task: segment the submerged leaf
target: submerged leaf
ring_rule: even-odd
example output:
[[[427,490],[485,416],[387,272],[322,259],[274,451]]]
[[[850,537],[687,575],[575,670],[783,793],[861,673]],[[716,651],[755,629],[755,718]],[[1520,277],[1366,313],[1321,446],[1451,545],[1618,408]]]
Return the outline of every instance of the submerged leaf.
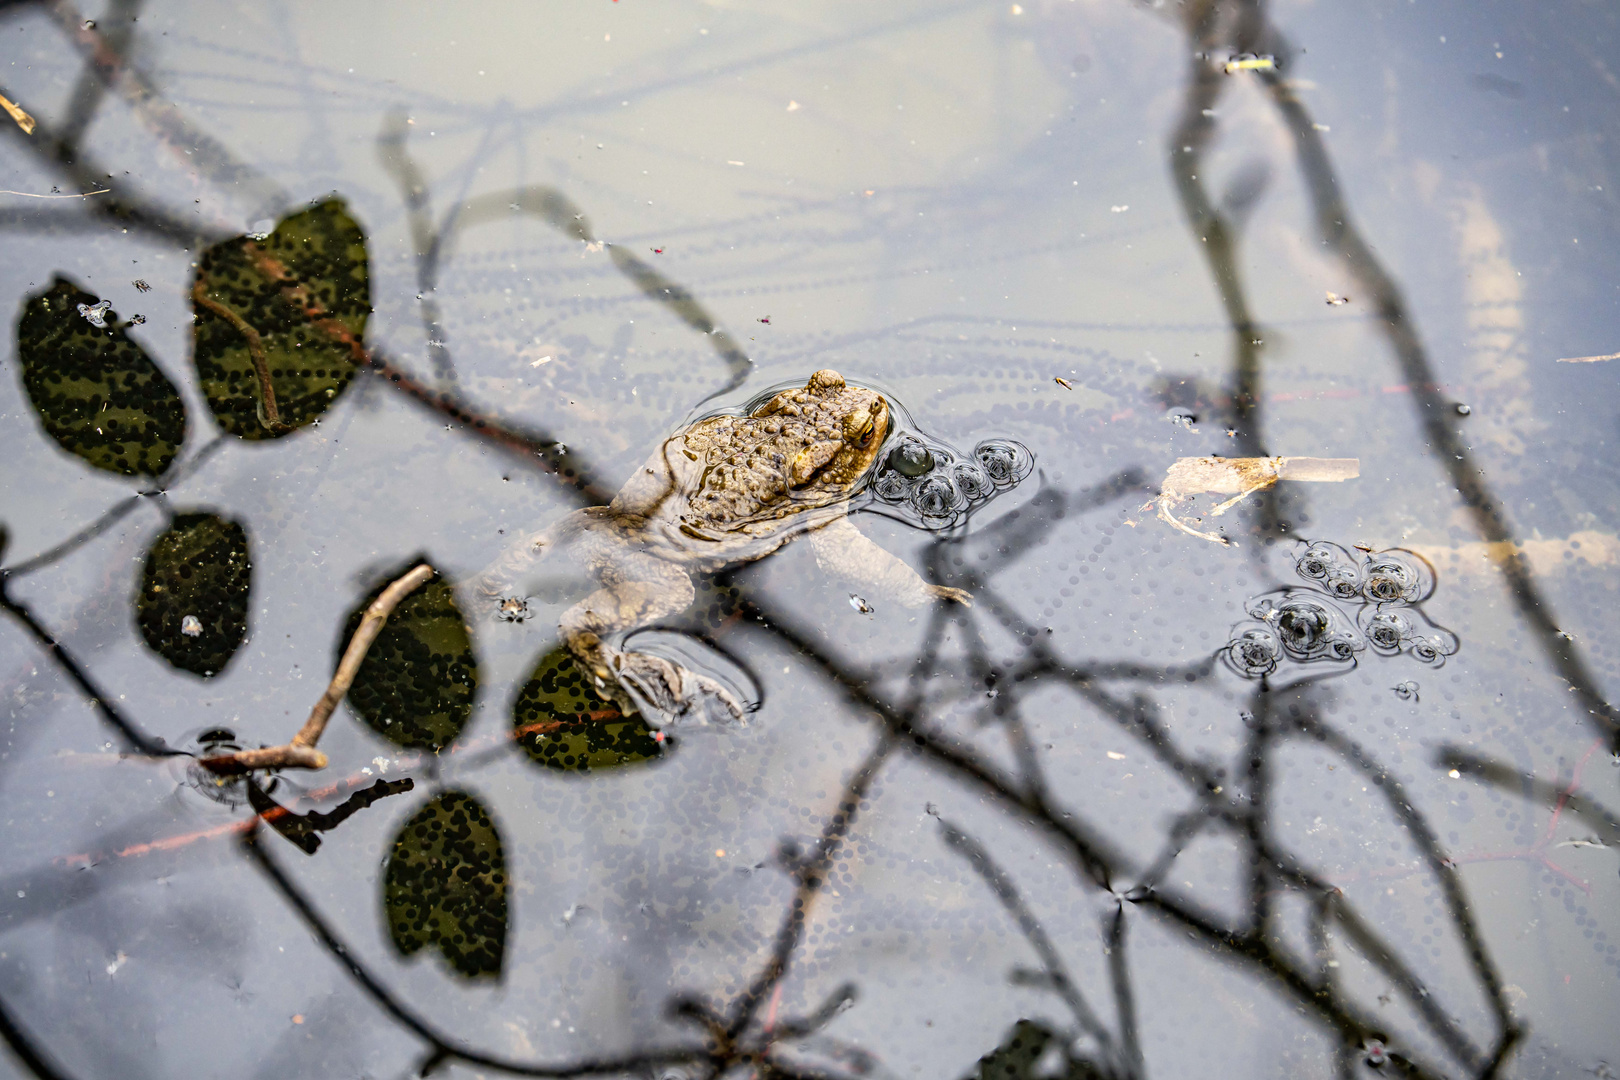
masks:
[[[106,304],[59,275],[47,290],[26,299],[18,325],[18,345],[24,388],[47,433],[64,449],[100,469],[124,475],[161,476],[177,455],[184,438],[185,410],[176,388],[136,343],[129,339]]]
[[[590,691],[586,678],[567,649],[560,646],[540,658],[532,674],[513,702],[513,736],[533,763],[552,769],[582,773],[658,759],[673,742],[666,736],[662,743],[639,716],[624,718],[612,704],[597,699]]]
[[[239,236],[216,244],[202,254],[192,292],[194,317],[194,359],[205,396],[223,430],[249,440],[276,438],[318,419],[353,377],[371,305],[365,233],[335,196],[285,219],[266,237]]]
[[[346,699],[352,708],[368,726],[401,747],[438,751],[457,737],[469,718],[479,676],[468,629],[455,603],[451,586],[438,575],[400,602],[369,649]],[[335,665],[361,621],[367,606],[397,577],[426,559],[414,557],[383,578],[351,613],[336,648]]]
[[[207,678],[222,671],[246,635],[252,568],[247,535],[241,524],[207,513],[177,514],[168,529],[149,546],[136,603],[137,624],[146,643],[173,666]]]
[[[452,790],[440,793],[405,823],[396,836],[385,872],[384,895],[385,913],[393,943],[407,957],[428,945],[438,950],[454,970],[466,978],[498,978],[501,974],[508,924],[506,872],[500,835],[484,806],[467,792]]]

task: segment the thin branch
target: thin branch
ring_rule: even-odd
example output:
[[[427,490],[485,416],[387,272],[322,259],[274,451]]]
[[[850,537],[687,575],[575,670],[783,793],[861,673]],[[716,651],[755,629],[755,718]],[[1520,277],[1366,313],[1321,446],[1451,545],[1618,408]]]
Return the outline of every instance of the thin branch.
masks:
[[[245,340],[255,371],[261,394],[262,422],[267,429],[273,432],[285,431],[289,428],[281,421],[265,348],[260,333],[228,306],[208,295],[204,279],[199,275],[192,288],[192,298],[195,303],[229,323]]]
[[[351,637],[334,675],[303,726],[289,743],[278,746],[246,750],[201,759],[200,764],[217,774],[230,775],[268,768],[324,768],[329,759],[315,748],[331,716],[350,688],[369,650],[390,614],[404,598],[435,575],[435,569],[423,562],[390,584],[367,608],[359,626]]]
[[[71,1080],[71,1076],[57,1065],[22,1029],[4,1002],[0,1000],[0,1034],[17,1058],[32,1071],[39,1080]]]
[[[0,575],[0,607],[9,612],[23,624],[63,671],[87,696],[92,706],[110,726],[114,727],[132,749],[149,756],[176,756],[184,753],[169,747],[161,740],[146,733],[115,706],[109,696],[97,686],[79,664],[33,615],[29,608],[7,595],[7,575]]]
[[[1097,1040],[1104,1052],[1114,1059],[1118,1056],[1113,1036],[1091,1008],[1068,973],[1061,957],[1039,921],[1026,905],[1010,877],[979,842],[949,822],[941,820],[939,826],[946,845],[964,857],[990,888],[1015,921],[1039,959],[1052,987],[1062,997],[1081,1028]],[[1134,1075],[1134,1069],[1128,1069],[1127,1075]]]
[[[360,986],[385,1012],[432,1047],[436,1061],[452,1059],[520,1075],[561,1078],[606,1075],[643,1075],[658,1066],[686,1064],[707,1059],[707,1052],[702,1047],[677,1047],[614,1058],[591,1059],[555,1064],[524,1062],[498,1056],[456,1042],[443,1035],[393,995],[361,962],[319,915],[310,902],[257,840],[256,830],[243,836],[244,849],[333,957],[337,959]]]

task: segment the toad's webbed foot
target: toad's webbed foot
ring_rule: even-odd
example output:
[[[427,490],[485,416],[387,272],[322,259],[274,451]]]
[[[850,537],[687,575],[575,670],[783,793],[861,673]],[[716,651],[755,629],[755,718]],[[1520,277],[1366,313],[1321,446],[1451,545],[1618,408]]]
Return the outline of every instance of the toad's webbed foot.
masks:
[[[652,727],[661,727],[666,720],[678,722],[717,722],[722,724],[739,725],[746,723],[746,710],[731,692],[716,680],[659,656],[646,652],[619,652],[613,659],[618,687],[631,698],[645,721]]]
[[[724,684],[656,654],[615,649],[588,632],[568,643],[596,685],[598,695],[613,701],[625,713],[637,712],[650,727],[663,727],[666,723],[711,722],[727,725],[743,725],[748,711]]]

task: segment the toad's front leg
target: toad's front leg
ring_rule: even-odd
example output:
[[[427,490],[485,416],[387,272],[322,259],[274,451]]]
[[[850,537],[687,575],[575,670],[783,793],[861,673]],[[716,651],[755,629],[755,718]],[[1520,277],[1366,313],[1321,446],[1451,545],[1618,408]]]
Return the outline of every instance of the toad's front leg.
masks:
[[[659,727],[667,719],[678,720],[705,713],[708,701],[714,701],[732,722],[743,722],[746,710],[719,682],[657,655],[619,649],[618,644],[626,633],[687,609],[695,596],[691,581],[684,569],[656,559],[641,558],[630,567],[612,566],[601,571],[603,586],[564,613],[559,625],[566,645],[581,664],[601,697],[612,700],[624,713],[638,712],[650,726]]]

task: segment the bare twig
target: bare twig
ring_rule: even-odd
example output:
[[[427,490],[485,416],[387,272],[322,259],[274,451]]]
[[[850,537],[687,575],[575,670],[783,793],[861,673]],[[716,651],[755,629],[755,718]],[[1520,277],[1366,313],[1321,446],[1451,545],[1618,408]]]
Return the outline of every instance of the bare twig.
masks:
[[[405,597],[434,576],[435,570],[424,562],[390,584],[367,608],[360,624],[353,635],[328,686],[302,727],[288,744],[247,750],[202,759],[200,764],[217,774],[230,775],[266,768],[324,768],[329,759],[315,748],[332,714],[351,686],[368,651],[390,614]]]
[[[0,95],[0,109],[4,109],[24,132],[26,134],[32,134],[36,125],[35,119],[15,103],[2,95]],[[22,194],[13,192],[13,194]]]
[[[111,188],[101,188],[101,189],[80,193],[55,193],[43,194],[19,191],[7,189],[0,190],[0,195],[8,195],[44,199],[78,199],[111,192]],[[0,102],[4,102],[4,98],[0,98]]]

